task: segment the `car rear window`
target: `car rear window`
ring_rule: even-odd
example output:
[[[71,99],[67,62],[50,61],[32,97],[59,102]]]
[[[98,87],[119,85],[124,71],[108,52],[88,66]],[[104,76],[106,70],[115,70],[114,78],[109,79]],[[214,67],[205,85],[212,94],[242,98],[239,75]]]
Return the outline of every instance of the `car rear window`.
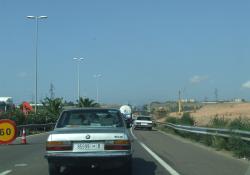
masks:
[[[57,128],[70,127],[118,127],[122,127],[123,125],[122,119],[120,115],[119,111],[113,110],[78,110],[74,111],[67,111],[63,112],[58,122],[57,127]]]
[[[152,120],[148,117],[138,117],[137,120],[145,120],[150,121]]]

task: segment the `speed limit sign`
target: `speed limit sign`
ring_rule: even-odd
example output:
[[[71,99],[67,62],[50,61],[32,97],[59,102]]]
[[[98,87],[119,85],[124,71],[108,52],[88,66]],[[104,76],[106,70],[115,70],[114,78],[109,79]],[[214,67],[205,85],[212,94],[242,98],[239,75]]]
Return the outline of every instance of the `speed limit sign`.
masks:
[[[10,143],[16,139],[17,131],[16,124],[12,120],[4,119],[2,120],[0,120],[0,144],[3,144]]]

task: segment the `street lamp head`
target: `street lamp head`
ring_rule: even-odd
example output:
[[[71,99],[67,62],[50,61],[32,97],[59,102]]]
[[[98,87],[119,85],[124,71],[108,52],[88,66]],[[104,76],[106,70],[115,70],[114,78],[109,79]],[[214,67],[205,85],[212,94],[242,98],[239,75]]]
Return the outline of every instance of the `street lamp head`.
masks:
[[[73,60],[81,61],[85,59],[83,58],[73,58]]]
[[[28,19],[47,19],[49,17],[47,16],[27,16]]]
[[[97,74],[93,75],[94,78],[98,78],[102,76],[102,74]]]
[[[41,19],[47,19],[49,17],[47,16],[39,16],[36,18]]]
[[[37,17],[33,16],[25,16],[29,19],[35,19]]]

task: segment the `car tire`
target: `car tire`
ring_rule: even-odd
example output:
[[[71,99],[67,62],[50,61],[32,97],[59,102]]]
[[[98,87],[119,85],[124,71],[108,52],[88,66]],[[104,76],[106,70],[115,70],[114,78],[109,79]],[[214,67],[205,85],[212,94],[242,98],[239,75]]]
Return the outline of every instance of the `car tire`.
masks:
[[[60,172],[60,166],[54,163],[49,163],[49,175],[58,175]]]
[[[152,129],[152,127],[148,128],[149,131],[153,130]]]

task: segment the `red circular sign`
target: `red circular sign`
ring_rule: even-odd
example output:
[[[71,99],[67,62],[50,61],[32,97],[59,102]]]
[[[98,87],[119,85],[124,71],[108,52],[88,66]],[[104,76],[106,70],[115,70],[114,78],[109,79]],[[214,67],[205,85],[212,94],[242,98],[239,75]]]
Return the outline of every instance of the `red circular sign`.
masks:
[[[0,121],[0,144],[5,144],[13,142],[16,138],[17,134],[17,130],[15,122],[11,120],[5,119],[1,120]]]

